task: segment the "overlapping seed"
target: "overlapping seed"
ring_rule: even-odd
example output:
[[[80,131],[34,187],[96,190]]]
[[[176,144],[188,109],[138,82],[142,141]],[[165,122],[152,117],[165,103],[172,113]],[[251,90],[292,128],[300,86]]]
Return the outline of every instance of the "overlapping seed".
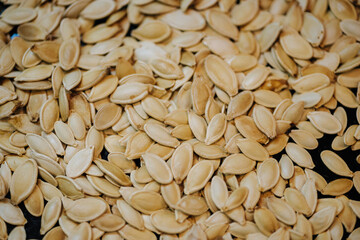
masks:
[[[40,233],[46,239],[226,239],[343,239],[357,239],[360,231],[355,228],[360,209],[355,193],[360,191],[359,156],[355,158],[340,151],[360,150],[359,57],[360,42],[359,2],[344,0],[315,1],[201,0],[194,1],[162,0],[100,0],[90,1],[59,0],[55,1],[4,1],[6,8],[1,14],[0,35],[0,239],[25,239],[27,222],[22,211],[23,205],[32,216],[41,217]],[[324,167],[333,174],[317,172]],[[11,233],[5,224],[16,225]],[[323,136],[331,141],[324,144]]]

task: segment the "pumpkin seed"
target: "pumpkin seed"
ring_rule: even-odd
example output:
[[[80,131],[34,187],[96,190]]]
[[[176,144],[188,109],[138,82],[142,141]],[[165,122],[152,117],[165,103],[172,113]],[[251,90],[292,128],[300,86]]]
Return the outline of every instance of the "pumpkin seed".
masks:
[[[142,155],[142,157],[145,163],[147,169],[151,177],[156,181],[162,184],[168,184],[172,181],[173,177],[170,169],[168,165],[158,156],[154,154],[150,153],[146,153]]]
[[[181,223],[178,223],[175,218],[175,214],[173,212],[163,209],[165,210],[160,210],[155,212],[151,214],[151,223],[158,229],[163,232],[171,234],[175,234],[180,233],[184,231],[191,226],[191,223],[187,220]]]
[[[38,173],[37,165],[35,161],[33,160],[28,160],[21,165],[14,171],[10,185],[11,201],[16,205],[23,201],[24,200],[31,194],[35,187]]]
[[[258,174],[258,180],[261,192],[262,191],[266,191],[274,187],[278,181],[280,176],[280,169],[277,161],[273,158],[269,158],[262,162],[260,166],[259,166],[257,170]]]
[[[186,14],[184,13],[180,10],[173,11],[162,16],[161,20],[165,22],[172,27],[176,28],[177,29],[191,31],[201,30],[205,25],[206,24],[205,20],[202,16],[202,15],[195,11],[191,9],[189,9]]]
[[[40,232],[47,239],[77,238],[82,239],[179,239],[233,239],[311,239],[313,234],[318,239],[342,239],[344,226],[350,238],[356,238],[356,217],[360,212],[357,202],[346,197],[353,186],[359,191],[359,175],[335,152],[346,149],[354,151],[360,148],[358,124],[347,125],[353,116],[337,103],[349,108],[358,108],[357,115],[360,120],[358,84],[359,48],[358,6],[352,1],[341,0],[299,1],[292,3],[288,1],[226,0],[197,1],[151,0],[118,1],[108,0],[59,0],[52,4],[35,1],[8,1],[0,22],[0,106],[0,238],[26,239],[26,232],[23,226],[27,221],[16,204],[23,202],[29,213],[42,218]],[[316,162],[308,150],[319,150],[318,140],[326,134],[335,134],[331,145],[332,151],[322,149],[320,157],[330,171],[346,178],[335,178],[328,183],[316,170]],[[19,226],[8,232],[5,223]],[[278,159],[272,158],[284,149],[285,153]],[[322,195],[336,196],[328,199]]]
[[[309,112],[307,116],[311,123],[319,130],[325,133],[330,134],[334,134],[340,131],[342,127],[340,122],[332,115],[330,113],[324,112],[315,111],[315,112],[310,113]]]
[[[160,194],[156,193],[156,192],[144,190],[133,192],[130,196],[129,202],[132,207],[145,214],[150,214],[158,210],[162,209],[166,207],[166,205],[163,199]]]
[[[335,209],[331,207],[327,207],[316,213],[312,216],[309,220],[312,226],[313,230],[313,234],[317,234],[326,231],[330,226],[332,224],[335,217],[336,209]]]
[[[214,171],[213,166],[210,161],[200,161],[191,168],[187,176],[184,191],[186,194],[190,194],[198,191],[204,187],[211,177]]]
[[[333,172],[339,175],[344,176],[352,177],[353,175],[353,173],[348,167],[344,160],[335,153],[331,151],[327,150],[323,150],[320,155],[322,160],[327,167]]]
[[[106,213],[104,214],[98,218],[95,219],[90,222],[90,225],[95,227],[103,231],[107,232],[111,232],[116,231],[123,227],[125,225],[125,221],[119,216],[118,216],[114,214]]]
[[[91,221],[92,220],[98,217],[103,214],[106,210],[106,203],[102,200],[95,198],[85,198],[74,201],[68,208],[65,205],[64,208],[65,211],[67,216],[74,221],[79,222]]]
[[[275,197],[269,197],[267,200],[267,202],[269,209],[273,212],[277,219],[285,223],[285,224],[292,225],[296,223],[296,216],[295,212],[292,207],[283,200]]]
[[[238,86],[235,74],[228,64],[218,57],[214,55],[209,55],[205,60],[205,68],[206,72],[213,83],[218,87],[226,92],[231,96],[234,96],[237,92]]]
[[[241,151],[242,152],[248,157],[254,160],[261,161],[263,161],[269,158],[269,155],[267,151],[262,145],[255,141],[250,139],[238,139],[236,143]]]
[[[41,223],[40,234],[42,234],[42,235],[49,231],[57,222],[60,216],[62,206],[60,198],[56,197],[53,197],[45,206],[44,211],[41,219]]]

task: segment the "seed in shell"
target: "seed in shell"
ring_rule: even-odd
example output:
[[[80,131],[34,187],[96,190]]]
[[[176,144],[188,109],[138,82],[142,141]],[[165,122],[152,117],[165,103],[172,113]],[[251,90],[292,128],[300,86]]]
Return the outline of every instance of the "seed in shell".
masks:
[[[359,1],[339,0],[304,1],[212,0],[132,0],[81,0],[31,1],[7,0],[0,17],[0,186],[0,239],[27,239],[29,217],[22,205],[32,215],[41,219],[40,229],[32,229],[32,238],[57,239],[215,239],[313,239],[358,239],[357,219],[360,215],[360,202],[353,197],[360,189],[360,155],[356,156],[360,146],[360,71],[360,44]],[[321,164],[334,174],[329,175]],[[10,232],[6,224],[14,225]]]

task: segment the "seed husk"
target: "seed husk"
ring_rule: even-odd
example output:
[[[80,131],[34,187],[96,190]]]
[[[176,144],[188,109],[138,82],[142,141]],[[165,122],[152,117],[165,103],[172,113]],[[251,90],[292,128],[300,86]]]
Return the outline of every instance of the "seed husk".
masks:
[[[76,144],[74,136],[72,131],[68,124],[65,123],[61,121],[56,121],[54,124],[54,129],[56,134],[61,141],[66,144],[69,145],[75,146]]]
[[[140,213],[130,206],[127,202],[122,199],[116,201],[116,203],[119,210],[124,219],[127,223],[140,230],[145,230],[144,223],[144,221]]]
[[[293,28],[287,27],[283,28],[282,32],[280,35],[280,42],[285,52],[292,57],[298,58],[301,59],[308,59],[312,57],[313,53],[312,49],[309,43],[296,32]]]
[[[269,209],[265,208],[259,208],[255,210],[254,215],[254,220],[257,226],[261,232],[267,236],[269,236],[279,228],[279,224],[274,215]]]
[[[261,161],[263,161],[269,158],[269,154],[265,148],[260,144],[257,142],[253,140],[247,139],[238,139],[236,143],[241,151],[242,152],[248,157],[254,160]]]
[[[268,109],[260,105],[256,105],[253,110],[253,116],[255,123],[260,130],[271,139],[276,137],[276,124],[274,116],[271,113]]]
[[[212,200],[218,209],[223,209],[228,198],[228,190],[225,181],[221,178],[217,176],[214,176],[211,181],[211,188],[210,193],[211,191],[211,196]]]
[[[125,225],[125,221],[121,217],[114,214],[106,213],[104,214],[98,218],[95,219],[90,222],[90,225],[99,229],[106,232],[111,232],[116,231],[120,229]]]
[[[8,239],[26,239],[26,235],[25,228],[22,226],[18,226],[16,227],[12,230],[11,231],[8,236]]]
[[[36,183],[38,172],[37,165],[35,161],[33,160],[28,160],[21,165],[14,171],[10,187],[11,198],[12,204],[13,202],[16,206],[18,204],[27,198],[32,192],[36,185]]]
[[[354,37],[358,40],[359,40],[359,36],[357,30],[358,28],[359,30],[359,26],[358,22],[352,19],[344,19],[344,20],[340,22],[340,27],[341,29],[346,35]]]
[[[60,45],[59,52],[59,62],[61,67],[66,71],[71,69],[76,65],[80,55],[80,49],[79,44],[75,38],[71,38],[71,39],[66,40]]]
[[[268,24],[262,31],[259,39],[259,43],[261,51],[262,52],[264,52],[268,50],[273,44],[276,40],[276,39],[279,35],[282,28],[282,27],[279,23],[275,22]]]
[[[231,56],[227,56],[225,59],[226,61],[231,67],[235,72],[240,72],[248,70],[255,66],[257,62],[255,57],[251,55],[247,54],[237,54],[239,55]]]
[[[113,198],[120,197],[119,188],[119,187],[115,185],[106,179],[102,177],[86,175],[88,180],[96,190],[105,195]]]
[[[126,146],[125,155],[129,160],[138,158],[145,152],[150,150],[152,142],[150,138],[148,137],[146,133],[142,132],[138,132],[133,135],[130,138],[127,142]]]
[[[180,233],[184,231],[191,226],[191,223],[187,220],[181,223],[178,223],[175,218],[175,214],[172,212],[168,210],[160,210],[151,214],[151,222],[154,226],[155,227],[161,231],[170,234],[175,234]]]
[[[220,58],[214,55],[209,55],[205,60],[205,68],[206,72],[213,83],[218,87],[226,92],[231,96],[235,95],[237,91],[238,85],[235,74],[228,64]]]
[[[288,225],[292,225],[296,223],[296,216],[295,212],[292,207],[283,200],[275,197],[269,197],[267,200],[267,202],[269,209],[273,212],[277,219]]]
[[[294,188],[286,188],[284,192],[284,196],[287,203],[296,211],[305,215],[309,215],[311,214],[311,210],[307,203],[306,199],[305,198],[300,191]]]
[[[171,207],[175,209],[176,207],[177,202],[181,199],[180,193],[181,195],[180,190],[178,183],[177,185],[174,181],[169,184],[165,185],[161,185],[161,189],[160,190],[165,202]]]
[[[48,133],[52,131],[54,127],[55,122],[58,120],[59,110],[59,106],[55,99],[50,99],[43,103],[43,104],[40,110],[40,125],[43,130]]]
[[[62,194],[72,199],[78,199],[84,197],[83,191],[81,190],[80,186],[78,186],[74,180],[66,176],[65,176],[59,175],[61,176],[57,176],[56,179],[58,183],[58,187]]]
[[[344,206],[343,210],[338,216],[346,231],[350,233],[351,232],[354,230],[356,222],[356,215],[353,211],[349,204],[350,202],[350,200],[345,196],[340,196],[336,198],[343,203],[341,204]]]
[[[256,1],[247,1],[245,2],[241,2],[241,3],[234,6],[231,12],[232,21],[237,25],[243,25],[249,22],[257,15],[259,8],[259,3]]]
[[[56,223],[60,216],[60,215],[62,208],[61,199],[57,197],[54,197],[45,205],[44,212],[41,219],[41,223],[40,234],[44,234],[52,228]]]
[[[246,90],[253,90],[259,87],[263,84],[270,73],[270,69],[267,68],[262,66],[258,66],[249,71],[246,75],[244,80],[243,80],[240,87]]]
[[[108,0],[97,0],[86,6],[81,12],[81,16],[85,17],[85,18],[94,20],[103,18],[111,14],[113,10],[114,10],[116,6],[115,2]]]
[[[116,89],[118,82],[118,80],[116,76],[105,76],[101,81],[93,86],[90,92],[87,97],[88,101],[93,102],[103,99],[107,97]]]
[[[64,175],[64,168],[58,163],[51,158],[43,154],[39,153],[38,153],[35,151],[31,151],[30,154],[31,157],[36,161],[39,166],[43,168],[51,174],[55,176],[62,175]]]
[[[44,182],[40,180],[38,180],[37,186],[39,187],[43,195],[45,200],[48,201],[55,197],[59,197],[60,198],[64,196],[60,190],[49,183]]]
[[[250,221],[246,221],[245,224],[241,225],[240,223],[234,222],[229,225],[229,232],[233,235],[237,237],[247,237],[245,236],[250,235],[253,233],[259,233],[260,231],[256,225],[256,224]]]
[[[64,208],[67,216],[74,221],[79,222],[83,222],[90,221],[98,217],[103,214],[106,210],[106,203],[102,200],[95,198],[83,198],[85,199],[80,199],[73,202],[72,203],[68,209],[65,205]]]
[[[337,210],[331,207],[327,207],[316,213],[312,216],[309,220],[312,226],[313,230],[313,234],[318,234],[328,229],[333,222]]]
[[[307,116],[311,123],[319,130],[324,133],[330,134],[334,134],[338,132],[342,129],[341,123],[332,115],[330,113],[324,112],[315,111],[315,112],[310,113],[309,112]]]
[[[111,101],[118,104],[129,104],[134,103],[141,100],[146,97],[149,91],[149,86],[145,85],[147,84],[133,82],[135,83],[126,83],[117,87],[113,93],[112,94],[110,98]]]
[[[97,113],[94,118],[94,126],[99,130],[103,130],[108,128],[112,126],[120,119],[122,112],[122,108],[113,103],[109,103],[101,107]]]
[[[189,172],[186,179],[186,184],[184,190],[185,194],[190,194],[196,192],[200,190],[204,187],[211,177],[214,171],[213,167],[213,163],[212,165],[211,162],[205,160],[199,162],[192,167]]]
[[[285,148],[287,143],[289,139],[289,137],[285,134],[280,134],[268,143],[265,147],[267,151],[268,151],[270,155],[274,155],[280,152]]]
[[[33,191],[29,196],[28,198],[24,200],[24,205],[31,215],[38,217],[42,215],[44,207],[44,200],[43,195],[39,187],[37,186],[36,185]]]
[[[321,41],[323,40],[324,34],[324,27],[321,21],[315,16],[310,13],[306,13],[304,14],[303,25],[301,31],[302,36],[313,46],[317,46],[320,45]]]
[[[311,169],[315,167],[311,156],[305,149],[298,145],[294,143],[288,143],[285,150],[286,150],[286,152],[293,161],[300,166],[309,168]]]
[[[281,96],[278,94],[272,91],[268,90],[256,90],[254,93],[255,101],[257,104],[270,108],[276,108],[279,103],[283,100]]]
[[[150,214],[158,210],[162,209],[166,207],[166,205],[163,199],[160,194],[156,193],[156,192],[144,190],[133,192],[130,196],[129,202],[132,207],[145,214]]]
[[[252,172],[247,173],[244,177],[240,183],[240,187],[244,187],[248,188],[248,194],[247,198],[243,204],[245,208],[250,210],[254,209],[260,198],[261,193],[260,192],[257,177],[257,175],[255,171],[250,171]]]
[[[343,178],[339,178],[328,183],[322,191],[322,194],[326,195],[337,196],[344,194],[351,190],[352,186],[353,188],[353,183],[351,180]]]
[[[144,129],[148,136],[156,142],[165,146],[171,147],[175,147],[174,148],[180,145],[180,143],[177,139],[170,135],[170,134],[165,127],[157,123],[148,122],[144,124]]]
[[[57,156],[54,149],[46,139],[38,135],[32,133],[28,133],[25,138],[27,143],[32,150],[41,154],[43,154],[54,160],[57,159]]]
[[[277,161],[273,158],[269,158],[269,159],[264,160],[258,168],[257,170],[258,174],[258,180],[261,192],[262,191],[266,191],[274,187],[278,181],[280,176],[280,169]]]
[[[145,230],[141,231],[134,228],[129,225],[126,224],[119,232],[122,237],[126,239],[132,240],[141,239],[141,238],[146,239],[153,240],[157,239],[155,234],[148,230]]]
[[[219,36],[206,36],[208,37],[204,38],[203,43],[209,47],[211,51],[221,56],[221,57],[225,57],[229,55],[233,55],[234,54],[239,53],[239,51],[236,46],[236,45],[226,38]]]
[[[226,129],[226,123],[227,123],[225,114],[219,113],[218,112],[211,120],[207,128],[206,136],[205,140],[205,144],[210,145],[217,141],[218,140],[222,137]]]
[[[155,58],[151,60],[149,64],[152,70],[161,77],[165,78],[166,79],[179,79],[183,77],[184,75],[180,68],[175,64],[172,60],[164,58]]]
[[[309,132],[304,130],[293,130],[289,133],[289,137],[291,137],[296,143],[304,148],[311,150],[316,149],[318,146],[318,142],[314,136]]]
[[[93,126],[94,127],[91,127],[87,133],[86,140],[85,138],[85,143],[86,147],[94,146],[94,156],[97,157],[100,153],[101,152],[104,145],[104,138],[103,133],[99,131]]]
[[[75,178],[83,174],[90,166],[93,160],[94,149],[95,148],[91,147],[90,148],[86,148],[82,150],[81,150],[74,155],[69,162],[66,168],[66,175],[72,178]]]
[[[333,172],[339,175],[344,176],[351,177],[353,176],[353,172],[349,169],[345,161],[339,156],[335,153],[331,151],[327,150],[323,150],[320,155],[322,160],[327,167]]]
[[[146,40],[154,42],[160,42],[167,38],[171,33],[171,28],[166,24],[160,21],[151,21],[144,23],[132,32],[132,36],[133,36],[141,40]]]
[[[188,114],[188,118],[189,126],[192,131],[192,132],[196,138],[200,141],[204,141],[206,136],[206,131],[207,125],[205,119],[195,113],[191,111],[189,111]]]
[[[357,15],[354,7],[352,4],[352,3],[341,0],[333,0],[329,1],[329,6],[331,10],[337,18],[342,19],[340,20],[347,19],[356,19]]]
[[[202,15],[195,11],[191,9],[187,11],[187,15],[180,10],[173,11],[162,16],[161,20],[165,22],[172,27],[173,27],[177,29],[190,31],[194,31],[202,29],[205,25],[206,24],[205,20],[202,16]]]
[[[356,108],[358,104],[357,100],[354,94],[349,89],[338,84],[336,84],[335,87],[335,91],[334,96],[338,102],[339,102],[343,105],[349,108]]]
[[[19,25],[28,22],[32,20],[37,16],[37,11],[36,13],[35,9],[24,7],[20,7],[22,8],[17,8],[9,10],[8,10],[3,14],[2,19],[7,23],[13,25]]]
[[[348,239],[350,240],[354,240],[360,237],[360,228],[356,228],[349,236]]]
[[[23,202],[29,213],[42,218],[40,232],[47,239],[75,238],[80,239],[178,239],[233,239],[311,239],[313,234],[318,239],[340,239],[344,237],[343,228],[356,238],[356,218],[360,212],[357,201],[349,199],[353,186],[359,191],[359,175],[339,150],[355,151],[360,149],[360,128],[347,108],[358,108],[356,119],[360,120],[358,72],[359,61],[358,4],[346,0],[296,1],[266,1],[248,0],[238,3],[233,0],[208,1],[146,0],[123,1],[105,0],[58,0],[53,3],[12,0],[7,2],[0,23],[0,126],[0,238],[26,239],[25,217],[16,204]],[[327,183],[313,153],[320,149],[318,154],[327,168],[336,175]],[[319,144],[324,134],[334,134],[330,151]],[[11,232],[7,230],[6,223],[17,226]],[[276,155],[284,150],[286,154]]]
[[[227,116],[229,120],[237,117],[246,113],[250,108],[253,103],[254,99],[254,98],[253,94],[249,91],[243,91],[232,98],[229,104],[227,112]]]
[[[20,73],[19,75],[15,77],[15,81],[23,81],[27,82],[38,81],[43,80],[51,76],[53,70],[53,66],[51,65],[39,64],[41,65],[34,66],[36,67],[29,68]]]
[[[179,209],[180,210],[186,214],[191,215],[197,216],[202,214],[205,213],[208,209],[208,207],[204,198],[199,196],[191,195],[186,195],[178,201],[177,205]],[[194,203],[194,205],[190,204],[193,203]]]
[[[249,172],[254,169],[256,163],[257,162],[249,158],[243,154],[239,153],[240,154],[233,154],[225,158],[223,162],[219,168],[220,171],[225,174],[244,174]]]
[[[9,139],[11,135],[11,133],[9,132],[1,132],[0,143],[0,148],[4,151],[19,155],[19,156],[25,153],[25,149],[23,148],[17,147],[11,144],[10,140]]]
[[[238,36],[238,31],[237,27],[233,24],[229,16],[218,10],[212,9],[210,10],[209,10],[205,13],[206,19],[209,25],[216,31],[225,36],[235,40]]]
[[[18,26],[18,34],[25,40],[32,41],[45,40],[46,36],[47,36],[46,31],[43,27],[32,22],[27,22],[29,23],[25,23]]]
[[[187,143],[183,143],[176,149],[172,155],[171,160],[171,170],[174,177],[175,182],[179,184],[185,179],[189,172],[192,166],[193,162],[193,149],[191,145]]]
[[[19,207],[11,204],[9,199],[5,198],[1,200],[0,201],[0,215],[3,220],[7,223],[14,225],[24,225],[28,222],[27,221],[24,216],[23,213]]]
[[[151,96],[147,96],[141,101],[141,105],[144,111],[150,116],[160,121],[164,121],[165,117],[168,113],[168,111],[165,105],[157,98]]]
[[[267,136],[258,129],[253,118],[249,116],[240,116],[235,119],[235,125],[239,132],[245,137],[249,139],[252,139],[260,143],[264,144],[268,142],[268,140]]]
[[[173,180],[173,176],[171,171],[169,167],[160,157],[155,154],[150,153],[146,153],[142,155],[142,157],[145,163],[147,169],[152,178],[161,184],[168,184]]]

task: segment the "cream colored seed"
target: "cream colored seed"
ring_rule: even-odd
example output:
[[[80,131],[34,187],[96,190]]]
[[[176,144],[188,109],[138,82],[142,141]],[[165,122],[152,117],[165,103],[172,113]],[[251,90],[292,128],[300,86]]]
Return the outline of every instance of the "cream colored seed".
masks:
[[[343,226],[351,239],[358,239],[360,230],[355,228],[360,212],[360,202],[348,198],[355,190],[360,192],[360,175],[355,165],[360,163],[360,155],[353,159],[339,151],[355,151],[360,149],[360,98],[359,57],[360,42],[359,2],[344,0],[295,1],[175,0],[92,0],[22,1],[5,1],[0,23],[0,239],[26,239],[27,221],[18,205],[23,203],[29,213],[42,219],[39,233],[46,239],[187,239],[313,239],[341,239],[345,237]],[[319,159],[334,175],[328,180],[319,169]],[[321,147],[323,136],[333,143]],[[5,224],[15,225],[11,232]],[[356,116],[348,108],[357,109]]]

